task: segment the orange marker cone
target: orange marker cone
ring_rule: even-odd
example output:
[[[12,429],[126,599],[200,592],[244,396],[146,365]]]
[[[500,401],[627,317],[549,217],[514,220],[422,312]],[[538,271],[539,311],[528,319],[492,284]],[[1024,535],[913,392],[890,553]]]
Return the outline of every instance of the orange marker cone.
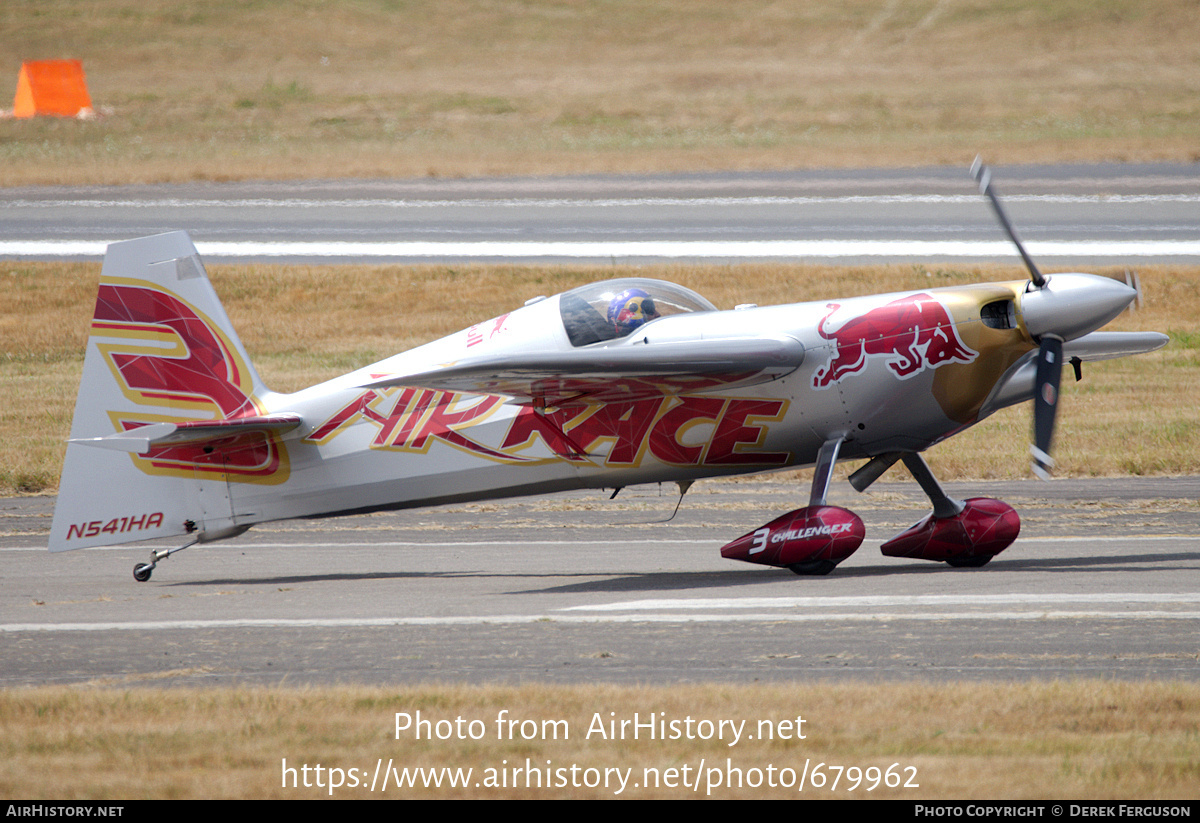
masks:
[[[91,103],[81,62],[77,60],[53,60],[49,61],[28,61],[23,63],[20,71],[14,103],[13,117],[26,118],[41,114],[74,117],[91,112]]]

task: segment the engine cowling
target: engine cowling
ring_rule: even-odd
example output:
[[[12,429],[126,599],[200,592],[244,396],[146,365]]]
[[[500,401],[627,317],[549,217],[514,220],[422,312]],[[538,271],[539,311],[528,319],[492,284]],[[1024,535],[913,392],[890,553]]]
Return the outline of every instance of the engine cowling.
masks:
[[[946,562],[953,566],[975,567],[983,565],[1014,542],[1020,532],[1020,520],[1015,510],[1004,502],[989,498],[972,498],[965,501],[963,512],[953,517],[937,518],[931,514],[883,544],[880,551],[886,556],[907,557]]]
[[[861,544],[865,535],[865,527],[860,517],[851,511],[835,506],[809,506],[788,513],[724,546],[721,550],[722,557],[755,563],[789,568],[798,574],[827,574],[839,563],[851,555]]]

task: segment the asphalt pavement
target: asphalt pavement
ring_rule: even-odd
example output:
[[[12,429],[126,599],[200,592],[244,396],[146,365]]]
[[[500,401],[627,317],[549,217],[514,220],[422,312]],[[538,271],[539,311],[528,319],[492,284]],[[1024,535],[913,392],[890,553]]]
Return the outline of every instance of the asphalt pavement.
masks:
[[[1069,479],[950,485],[952,494],[1000,496],[1022,513],[1022,537],[983,569],[951,569],[944,564],[882,557],[877,545],[923,515],[927,505],[914,483],[879,483],[861,496],[840,483],[830,501],[856,510],[867,523],[866,543],[828,577],[808,577],[721,559],[719,546],[804,501],[808,487],[791,475],[696,483],[670,522],[677,495],[672,486],[628,488],[615,500],[586,491],[503,502],[264,525],[233,541],[188,549],[161,563],[148,583],[134,582],[131,567],[150,553],[150,544],[50,555],[44,548],[53,498],[0,500],[0,654],[3,685],[66,683],[185,685],[440,682],[739,682],[820,679],[907,680],[1016,679],[1073,677],[1198,679],[1200,671],[1200,478]]]

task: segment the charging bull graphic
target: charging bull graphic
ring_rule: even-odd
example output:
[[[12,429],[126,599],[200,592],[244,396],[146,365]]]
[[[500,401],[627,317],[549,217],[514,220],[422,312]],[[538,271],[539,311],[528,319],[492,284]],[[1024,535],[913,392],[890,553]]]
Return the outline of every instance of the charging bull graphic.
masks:
[[[907,379],[928,368],[933,369],[948,363],[972,363],[978,354],[963,343],[945,306],[928,293],[918,293],[888,303],[849,320],[836,330],[830,331],[827,327],[828,322],[841,306],[836,303],[828,303],[829,313],[818,323],[818,332],[822,337],[835,343],[835,351],[828,364],[813,375],[814,389],[825,389],[848,375],[863,371],[869,357],[884,357],[887,365],[898,378]]]

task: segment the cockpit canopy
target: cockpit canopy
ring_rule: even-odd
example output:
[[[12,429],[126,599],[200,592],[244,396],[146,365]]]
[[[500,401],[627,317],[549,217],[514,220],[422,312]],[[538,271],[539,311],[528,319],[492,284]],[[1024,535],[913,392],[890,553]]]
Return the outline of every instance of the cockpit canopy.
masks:
[[[565,330],[572,345],[578,347],[621,338],[658,318],[681,313],[717,311],[715,306],[693,291],[668,282],[644,278],[621,278],[590,284],[563,293],[560,297],[559,307]]]

